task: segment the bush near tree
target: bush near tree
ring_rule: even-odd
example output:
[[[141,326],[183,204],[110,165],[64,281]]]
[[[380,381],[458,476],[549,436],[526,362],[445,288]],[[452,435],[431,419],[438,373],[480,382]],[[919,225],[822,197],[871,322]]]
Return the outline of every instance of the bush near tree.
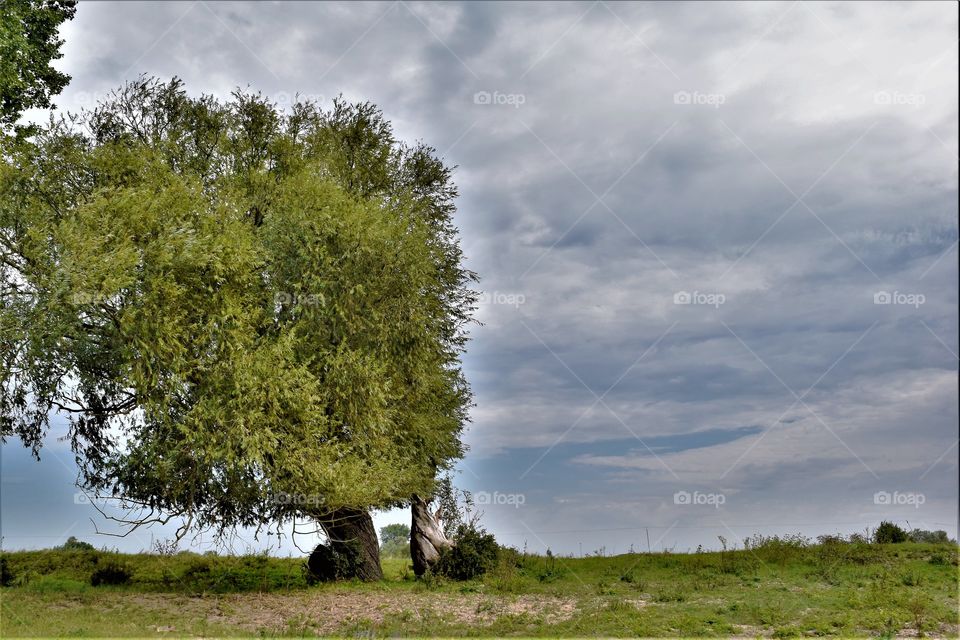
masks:
[[[456,580],[469,580],[479,577],[496,566],[499,557],[500,549],[493,535],[476,526],[460,525],[453,538],[454,546],[443,551],[437,564],[434,569],[434,573]]]
[[[901,543],[908,541],[908,533],[903,529],[894,523],[887,521],[882,521],[874,534],[874,542],[878,543]]]

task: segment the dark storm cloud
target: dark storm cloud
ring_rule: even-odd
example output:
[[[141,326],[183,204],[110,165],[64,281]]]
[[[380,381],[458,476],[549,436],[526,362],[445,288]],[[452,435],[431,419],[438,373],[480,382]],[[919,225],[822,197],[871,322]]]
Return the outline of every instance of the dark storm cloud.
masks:
[[[403,138],[431,143],[456,169],[463,246],[487,293],[465,363],[478,399],[461,480],[475,492],[525,497],[485,507],[493,530],[509,541],[570,551],[638,542],[636,528],[649,527],[661,546],[709,544],[732,528],[746,536],[764,523],[798,523],[808,533],[858,530],[885,517],[953,524],[957,516],[957,27],[955,10],[944,4],[602,3],[276,3],[89,3],[67,28],[64,68],[75,77],[59,104],[72,109],[142,72],[184,78],[190,91],[225,95],[237,86],[258,89],[282,103],[296,92],[328,101],[336,95],[379,103]],[[875,491],[923,491],[927,502],[911,514],[872,503]],[[722,492],[721,509],[675,504],[676,491]],[[601,528],[596,534],[531,534]],[[900,295],[889,304],[874,304],[881,292]],[[674,303],[681,291],[690,294],[693,304]],[[5,529],[16,518],[5,505]]]

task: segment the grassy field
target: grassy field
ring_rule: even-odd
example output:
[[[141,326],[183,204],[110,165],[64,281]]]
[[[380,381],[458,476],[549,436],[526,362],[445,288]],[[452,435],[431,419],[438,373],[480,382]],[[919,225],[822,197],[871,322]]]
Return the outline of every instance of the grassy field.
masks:
[[[887,545],[842,543],[807,545],[780,540],[767,542],[755,549],[691,554],[630,554],[611,557],[559,558],[505,552],[497,569],[475,581],[415,580],[405,559],[384,559],[385,581],[376,584],[338,583],[307,587],[301,571],[302,560],[259,556],[227,557],[183,553],[171,556],[118,554],[100,551],[28,551],[3,554],[9,586],[0,589],[0,636],[311,636],[316,634],[361,637],[426,635],[463,636],[691,636],[794,637],[799,636],[958,637],[958,546],[908,543]],[[91,586],[91,575],[118,562],[132,573],[127,585]]]

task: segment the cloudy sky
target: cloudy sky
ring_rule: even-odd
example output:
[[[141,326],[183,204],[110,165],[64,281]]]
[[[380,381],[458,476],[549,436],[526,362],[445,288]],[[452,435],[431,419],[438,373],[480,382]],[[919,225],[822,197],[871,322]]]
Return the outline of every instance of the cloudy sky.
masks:
[[[484,301],[464,365],[477,397],[458,484],[475,492],[488,527],[506,544],[570,553],[709,546],[757,532],[850,533],[891,519],[956,535],[958,514],[957,11],[952,3],[511,3],[81,3],[75,20],[64,28],[64,69],[74,77],[57,104],[76,110],[140,73],[184,78],[189,91],[223,95],[247,85],[285,104],[297,93],[328,103],[338,94],[379,104],[404,140],[426,140],[454,166],[461,195],[457,217],[470,267],[481,275]],[[2,447],[2,528],[6,548],[50,546],[71,535],[134,551],[169,533],[161,529],[120,540],[93,535],[94,508],[74,501],[73,466],[59,429],[51,435],[41,463],[32,462],[16,442]],[[378,525],[408,519],[400,511],[377,515]]]

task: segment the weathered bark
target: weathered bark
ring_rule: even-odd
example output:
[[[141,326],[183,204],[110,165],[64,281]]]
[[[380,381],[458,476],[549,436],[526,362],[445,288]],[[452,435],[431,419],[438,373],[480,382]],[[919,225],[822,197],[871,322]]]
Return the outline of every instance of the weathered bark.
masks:
[[[453,547],[453,542],[447,538],[443,531],[436,514],[430,513],[429,504],[418,496],[414,495],[411,501],[412,522],[410,551],[415,575],[421,576],[434,566],[439,559],[441,550]]]
[[[349,578],[355,577],[367,581],[383,580],[383,575],[379,555],[379,543],[372,518],[368,512],[364,510],[343,508],[321,515],[317,520],[329,539],[329,544],[332,550],[347,557],[356,557],[353,566],[353,575],[341,575],[338,577]]]

